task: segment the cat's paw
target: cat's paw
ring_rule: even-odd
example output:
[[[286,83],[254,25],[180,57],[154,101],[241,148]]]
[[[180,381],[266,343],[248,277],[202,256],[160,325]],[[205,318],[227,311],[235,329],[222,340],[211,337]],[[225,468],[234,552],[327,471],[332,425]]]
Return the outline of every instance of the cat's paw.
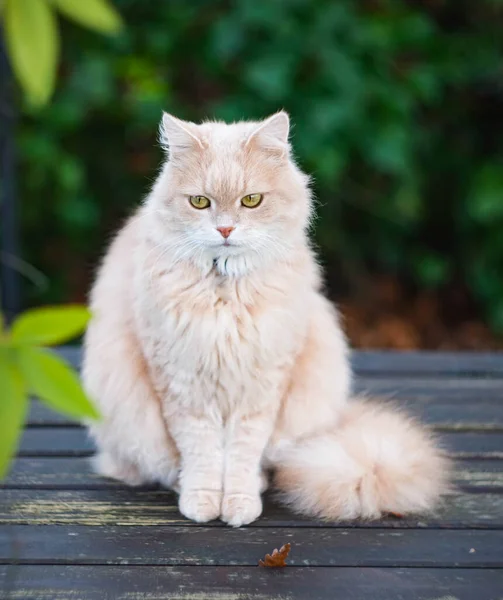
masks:
[[[229,525],[235,527],[239,527],[250,523],[256,520],[262,512],[262,501],[259,494],[254,495],[236,493],[232,494],[225,494],[222,504],[221,519]]]
[[[207,522],[216,519],[220,516],[221,510],[222,496],[221,492],[202,490],[192,490],[188,491],[182,491],[179,500],[179,509],[182,514],[189,519],[201,523]]]

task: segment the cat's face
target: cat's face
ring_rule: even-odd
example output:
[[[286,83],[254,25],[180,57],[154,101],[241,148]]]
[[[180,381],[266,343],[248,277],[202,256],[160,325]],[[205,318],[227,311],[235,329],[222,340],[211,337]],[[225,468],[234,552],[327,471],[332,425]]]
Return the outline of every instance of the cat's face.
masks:
[[[260,123],[243,122],[230,125],[223,123],[205,123],[201,125],[180,121],[168,115],[164,115],[160,138],[169,149],[169,159],[154,189],[154,197],[159,216],[165,228],[167,238],[180,258],[192,258],[197,261],[208,259],[214,261],[241,258],[250,265],[269,260],[285,258],[307,226],[310,212],[310,200],[307,177],[300,172],[291,159],[288,142],[289,120],[284,111]]]

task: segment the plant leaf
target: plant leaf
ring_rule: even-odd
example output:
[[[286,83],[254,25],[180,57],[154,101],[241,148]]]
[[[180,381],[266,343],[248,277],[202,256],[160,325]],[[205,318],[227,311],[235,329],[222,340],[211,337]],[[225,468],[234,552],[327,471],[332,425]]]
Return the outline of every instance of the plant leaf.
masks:
[[[52,0],[53,4],[67,17],[81,25],[104,34],[116,34],[122,29],[123,23],[119,14],[111,4],[106,0]]]
[[[17,448],[28,406],[26,390],[21,373],[14,363],[10,361],[7,350],[3,349],[0,353],[0,480],[6,475],[11,459]]]
[[[49,351],[39,348],[21,347],[17,349],[20,369],[27,382],[29,390],[50,406],[58,411],[77,418],[88,418],[97,419],[99,414],[94,406],[83,390],[76,374],[64,361]]]
[[[31,103],[36,106],[44,105],[53,93],[59,53],[59,34],[54,13],[46,0],[6,0],[3,17],[7,47],[10,59],[15,75]]]
[[[33,309],[26,311],[18,317],[12,325],[11,336],[13,342],[22,344],[49,345],[57,344],[70,340],[83,332],[90,317],[90,311],[83,305],[66,305],[59,307],[46,307]]]

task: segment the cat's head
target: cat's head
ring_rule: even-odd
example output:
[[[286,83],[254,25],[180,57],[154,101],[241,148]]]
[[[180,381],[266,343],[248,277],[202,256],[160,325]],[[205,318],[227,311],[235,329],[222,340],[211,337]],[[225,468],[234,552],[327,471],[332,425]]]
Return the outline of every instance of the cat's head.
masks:
[[[285,112],[280,112],[261,122],[241,122],[230,124],[219,122],[207,122],[199,124],[183,121],[164,113],[160,131],[161,143],[167,150],[168,158],[153,190],[150,201],[157,215],[159,230],[166,235],[165,242],[172,247],[174,258],[193,260],[202,264],[212,261],[229,274],[240,275],[253,268],[277,260],[285,260],[297,245],[303,242],[311,211],[311,202],[307,178],[296,166],[291,156],[289,141],[289,118]]]

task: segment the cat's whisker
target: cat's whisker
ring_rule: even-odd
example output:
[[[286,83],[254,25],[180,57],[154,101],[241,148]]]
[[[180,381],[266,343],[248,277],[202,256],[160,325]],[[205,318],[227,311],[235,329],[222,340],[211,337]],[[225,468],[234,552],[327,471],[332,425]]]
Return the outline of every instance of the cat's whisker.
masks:
[[[147,263],[152,253],[160,249],[165,249],[167,245],[161,242],[157,244],[151,248],[149,250],[145,256],[144,262]]]
[[[200,244],[194,240],[189,239],[175,249],[174,258],[175,262],[180,262],[186,260],[190,257],[194,250],[200,248]]]

